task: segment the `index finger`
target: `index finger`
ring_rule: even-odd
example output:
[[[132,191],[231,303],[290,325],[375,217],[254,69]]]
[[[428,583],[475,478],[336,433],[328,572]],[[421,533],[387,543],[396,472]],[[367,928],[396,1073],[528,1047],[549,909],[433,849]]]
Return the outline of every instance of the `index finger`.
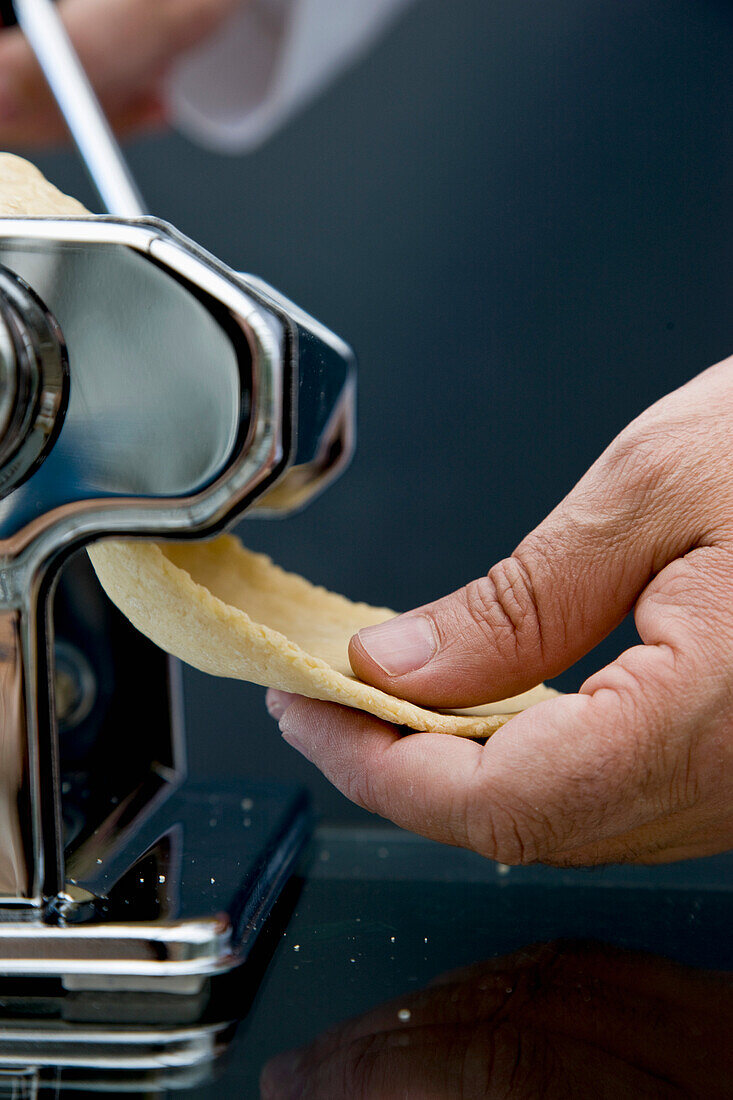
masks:
[[[412,831],[454,845],[467,846],[463,808],[467,785],[479,766],[484,746],[466,738],[434,733],[407,733],[370,715],[335,704],[295,696],[279,721],[283,739],[303,754],[351,801]]]

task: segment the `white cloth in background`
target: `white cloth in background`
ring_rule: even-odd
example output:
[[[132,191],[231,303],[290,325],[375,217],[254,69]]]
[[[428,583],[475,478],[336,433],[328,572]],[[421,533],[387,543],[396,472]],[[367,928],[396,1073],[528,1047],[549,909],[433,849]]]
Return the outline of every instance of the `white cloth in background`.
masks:
[[[250,0],[205,43],[180,61],[169,78],[168,98],[174,125],[198,143],[223,152],[244,152],[262,143],[373,43],[390,21],[415,0]]]

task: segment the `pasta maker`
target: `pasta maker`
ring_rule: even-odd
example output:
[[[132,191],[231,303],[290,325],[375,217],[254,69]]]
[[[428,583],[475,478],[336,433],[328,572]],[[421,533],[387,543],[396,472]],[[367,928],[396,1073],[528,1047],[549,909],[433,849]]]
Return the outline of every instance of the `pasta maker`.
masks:
[[[259,785],[198,787],[182,783],[185,771],[178,666],[138,635],[102,595],[79,548],[101,537],[188,538],[214,535],[249,510],[278,517],[301,507],[343,470],[354,446],[355,360],[346,344],[257,277],[234,272],[162,221],[147,216],[126,165],[50,0],[16,0],[14,13],[32,45],[107,210],[107,216],[0,219],[0,980],[53,980],[64,993],[107,993],[113,997],[170,994],[196,999],[210,978],[240,965],[287,877],[309,829],[303,793]],[[66,1030],[34,1027],[35,1042],[52,1049],[75,1040]],[[126,1054],[136,1049],[128,1029]]]

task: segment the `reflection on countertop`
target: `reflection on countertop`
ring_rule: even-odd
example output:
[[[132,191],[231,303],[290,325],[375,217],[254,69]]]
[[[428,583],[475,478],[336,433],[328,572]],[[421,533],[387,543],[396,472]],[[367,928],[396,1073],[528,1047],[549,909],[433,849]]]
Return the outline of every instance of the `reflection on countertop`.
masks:
[[[665,959],[594,943],[553,943],[533,946],[438,977],[426,988],[400,997],[326,1031],[306,1047],[281,1054],[266,1065],[261,1076],[261,1100],[452,1100],[490,1097],[559,1100],[569,1097],[606,1096],[619,1100],[650,1096],[729,1097],[733,1072],[730,1030],[733,1019],[733,976],[688,968]]]
[[[733,1022],[733,858],[729,856],[657,867],[605,867],[587,871],[498,865],[467,852],[438,845],[392,828],[321,827],[262,932],[246,965],[196,998],[140,995],[87,995],[39,989],[34,1003],[24,983],[0,991],[0,1097],[45,1100],[104,1093],[188,1100],[315,1098],[326,1100],[444,1100],[492,1097],[704,1097],[709,1100],[730,1095],[733,1064],[729,1039]],[[41,1066],[23,1066],[23,1038],[41,1029],[66,1041],[66,1054]],[[105,1024],[105,1005],[115,1019]],[[95,1029],[98,1042],[84,1042]]]

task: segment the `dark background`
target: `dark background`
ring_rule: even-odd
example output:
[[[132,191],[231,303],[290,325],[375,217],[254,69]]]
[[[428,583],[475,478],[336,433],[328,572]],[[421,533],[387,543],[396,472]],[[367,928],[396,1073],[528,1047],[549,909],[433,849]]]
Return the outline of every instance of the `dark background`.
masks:
[[[280,522],[245,520],[240,530],[247,545],[268,551],[283,565],[353,597],[406,610],[482,574],[553,507],[621,427],[653,401],[733,350],[732,157],[733,7],[723,0],[420,0],[369,56],[262,149],[231,159],[203,151],[175,134],[139,141],[127,152],[151,211],[171,221],[233,266],[262,275],[354,344],[360,358],[360,440],[349,474],[302,515]],[[283,743],[264,709],[262,689],[185,671],[190,762],[196,776],[299,777],[314,790],[317,807],[331,818],[362,816]],[[34,157],[53,181],[99,209],[73,154],[67,152]],[[568,690],[634,638],[628,625],[557,683]]]

